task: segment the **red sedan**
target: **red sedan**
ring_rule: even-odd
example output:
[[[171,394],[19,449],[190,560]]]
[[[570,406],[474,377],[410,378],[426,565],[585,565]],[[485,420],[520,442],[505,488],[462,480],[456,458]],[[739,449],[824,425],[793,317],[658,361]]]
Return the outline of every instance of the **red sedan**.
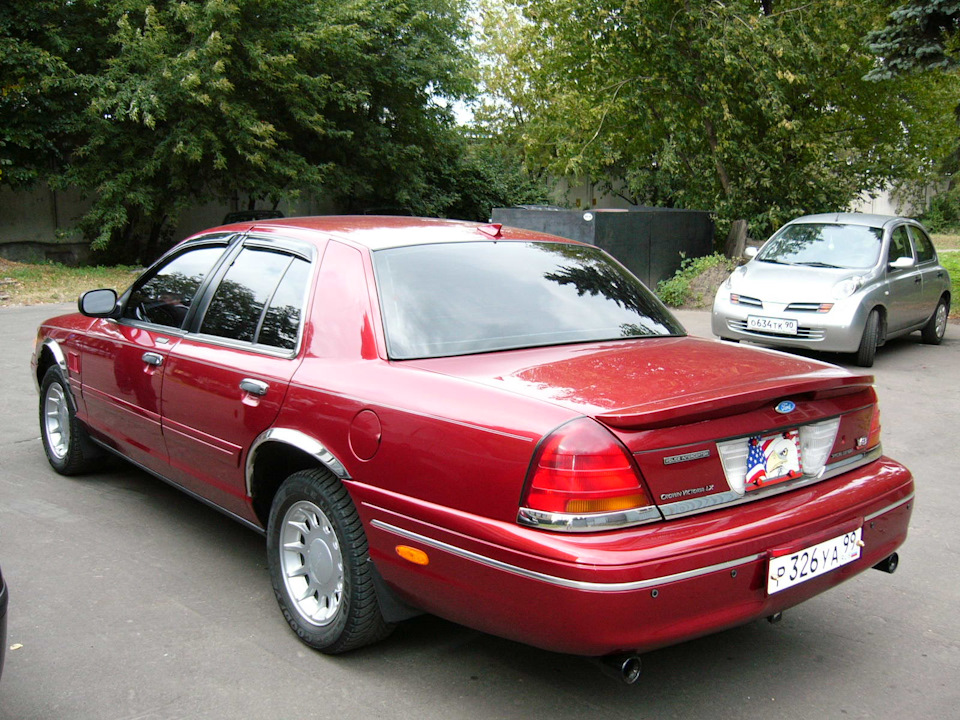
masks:
[[[881,454],[879,413],[871,377],[803,358],[686,336],[682,327],[647,289],[612,258],[591,246],[528,231],[438,219],[324,217],[235,224],[200,233],[171,250],[119,297],[111,290],[94,290],[80,298],[80,313],[51,319],[40,327],[32,363],[40,393],[40,425],[48,462],[63,475],[87,471],[109,450],[266,535],[271,580],[284,617],[305,644],[335,654],[380,640],[396,622],[422,611],[552,651],[614,657],[635,675],[634,654],[776,614],[873,566],[893,571],[913,506],[914,486],[909,470]]]

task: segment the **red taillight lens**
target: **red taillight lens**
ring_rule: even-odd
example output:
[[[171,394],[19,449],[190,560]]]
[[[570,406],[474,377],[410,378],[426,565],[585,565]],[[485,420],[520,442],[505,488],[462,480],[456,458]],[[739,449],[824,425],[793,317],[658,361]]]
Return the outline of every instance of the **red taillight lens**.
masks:
[[[542,444],[534,458],[522,503],[525,508],[549,513],[584,514],[623,511],[651,505],[649,497],[641,485],[639,476],[627,451],[611,433],[592,420],[585,418],[568,423],[554,431]]]
[[[880,410],[878,404],[874,404],[872,414],[867,446],[868,449],[872,449],[880,444],[881,425],[880,418]]]

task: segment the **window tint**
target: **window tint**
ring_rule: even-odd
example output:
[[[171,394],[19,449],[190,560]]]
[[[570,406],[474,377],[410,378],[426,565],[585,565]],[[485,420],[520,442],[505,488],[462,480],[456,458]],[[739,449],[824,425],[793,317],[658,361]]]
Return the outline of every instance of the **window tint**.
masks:
[[[162,266],[136,283],[123,312],[124,317],[177,328],[181,327],[200,285],[224,251],[224,246],[207,246],[188,250],[172,258]]]
[[[401,359],[444,356],[556,344],[665,335],[683,335],[683,330],[639,281],[595,247],[556,243],[522,242],[473,242],[421,245],[381,250],[374,253],[376,275],[390,358]]]
[[[919,228],[910,225],[910,232],[913,238],[915,247],[917,254],[918,262],[928,262],[936,259],[936,253],[933,244],[925,232]]]
[[[894,229],[891,238],[888,260],[891,263],[902,257],[912,258],[913,255],[906,227],[901,225]]]
[[[248,343],[256,342],[284,349],[291,349],[295,347],[309,266],[307,262],[287,254],[255,248],[244,248],[234,261],[214,293],[199,332]]]
[[[310,264],[299,258],[294,258],[293,262],[282,279],[267,309],[257,340],[258,344],[292,350],[296,345],[305,293],[309,276]]]

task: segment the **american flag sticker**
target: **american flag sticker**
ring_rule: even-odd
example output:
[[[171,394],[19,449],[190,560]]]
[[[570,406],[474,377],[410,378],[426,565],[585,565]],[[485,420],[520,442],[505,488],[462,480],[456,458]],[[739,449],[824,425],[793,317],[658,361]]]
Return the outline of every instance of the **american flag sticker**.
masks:
[[[746,490],[753,490],[802,476],[803,472],[798,430],[790,430],[777,434],[763,437],[755,436],[748,439],[747,466],[745,480]]]

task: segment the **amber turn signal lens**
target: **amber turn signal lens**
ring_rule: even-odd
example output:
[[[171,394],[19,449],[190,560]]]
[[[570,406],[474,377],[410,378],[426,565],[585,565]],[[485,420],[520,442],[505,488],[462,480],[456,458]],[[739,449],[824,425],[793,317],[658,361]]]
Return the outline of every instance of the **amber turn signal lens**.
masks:
[[[404,545],[398,545],[395,549],[396,553],[402,558],[414,564],[424,566],[429,564],[429,556],[423,551],[416,548]]]

